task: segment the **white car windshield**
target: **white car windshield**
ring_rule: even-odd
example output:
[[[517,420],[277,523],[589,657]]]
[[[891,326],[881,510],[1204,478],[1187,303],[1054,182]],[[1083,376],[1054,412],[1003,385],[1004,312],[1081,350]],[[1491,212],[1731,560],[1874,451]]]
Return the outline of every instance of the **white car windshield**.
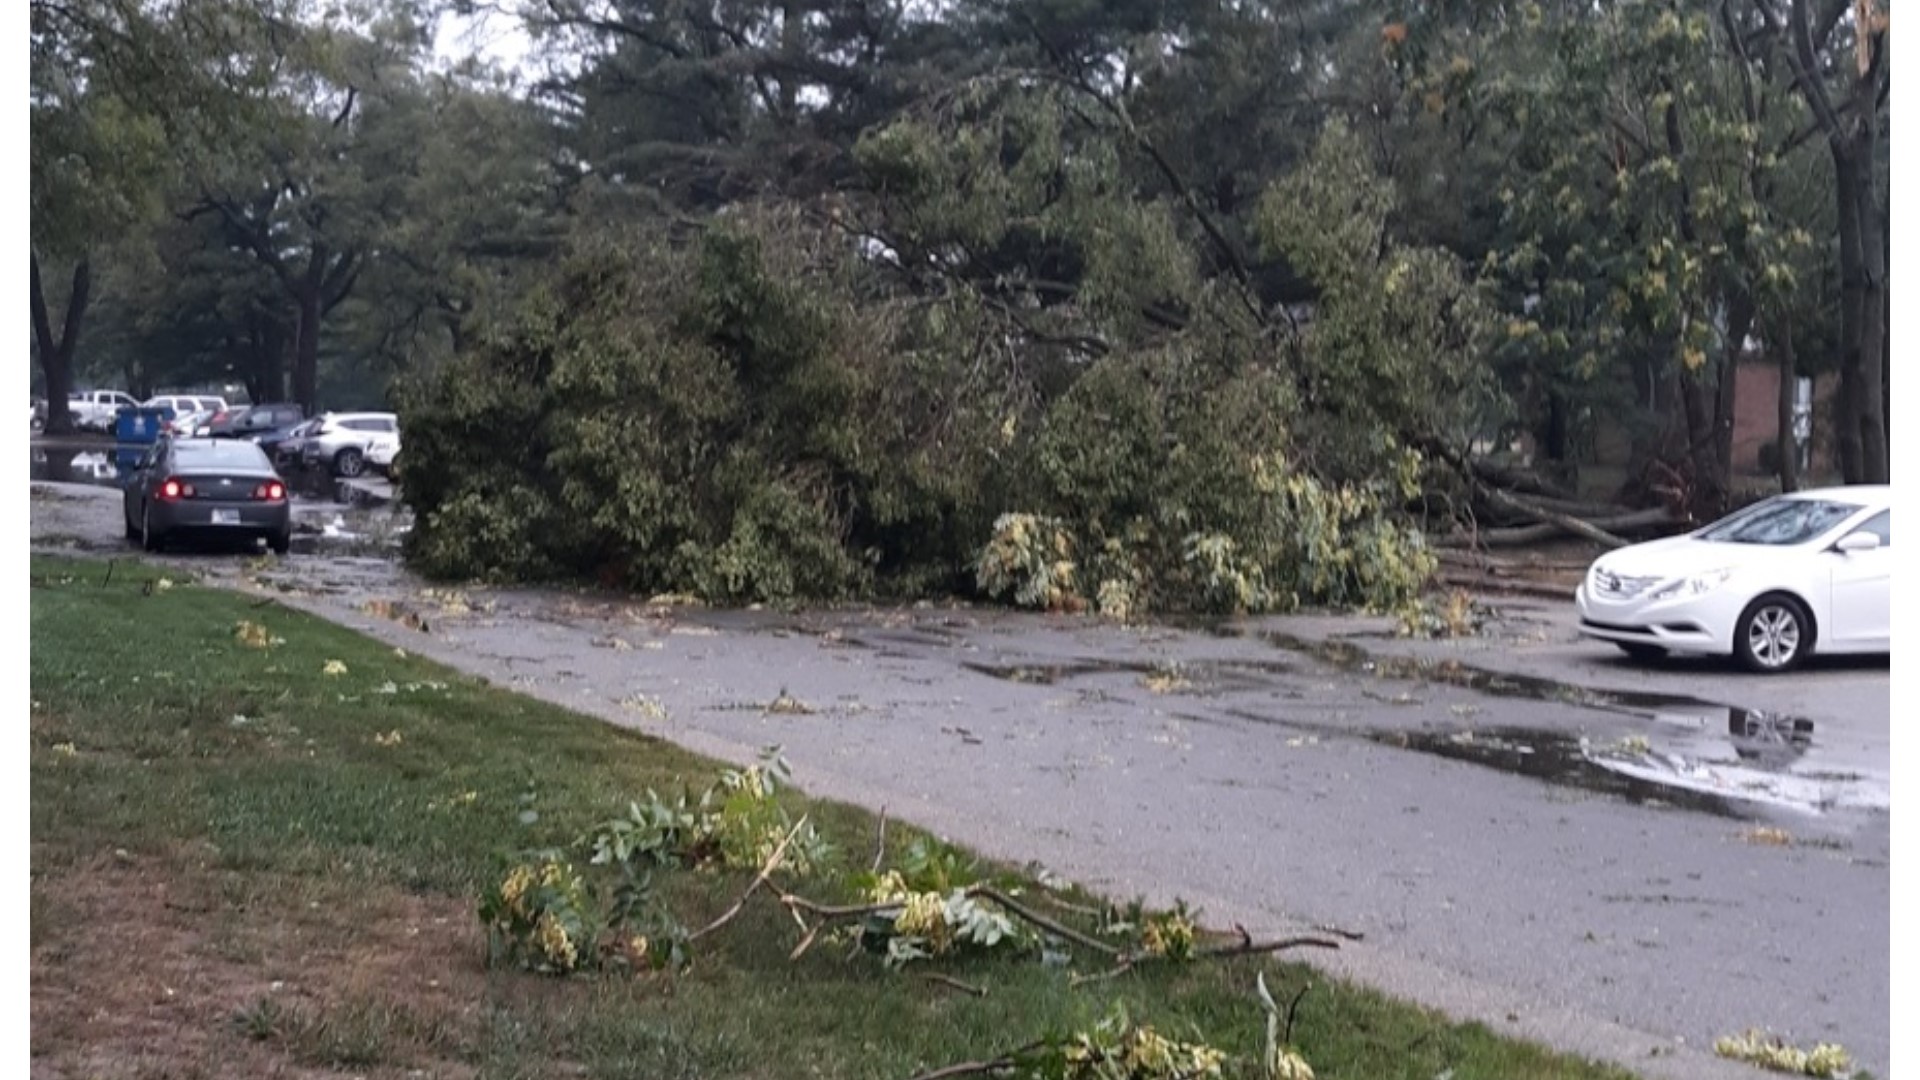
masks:
[[[1804,543],[1822,534],[1862,508],[1856,504],[1824,500],[1783,498],[1768,501],[1735,514],[1696,534],[1699,539],[1716,542],[1784,546]]]

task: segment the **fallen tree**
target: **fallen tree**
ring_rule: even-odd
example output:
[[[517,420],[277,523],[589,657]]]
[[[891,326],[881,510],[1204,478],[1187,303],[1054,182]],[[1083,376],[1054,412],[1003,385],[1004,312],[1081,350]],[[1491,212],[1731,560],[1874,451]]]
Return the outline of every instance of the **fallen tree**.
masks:
[[[1666,508],[1616,512],[1610,516],[1586,517],[1552,511],[1544,507],[1535,507],[1541,517],[1532,525],[1463,530],[1433,540],[1436,547],[1512,548],[1540,543],[1562,535],[1576,535],[1594,538],[1588,530],[1610,538],[1609,547],[1628,542],[1617,534],[1675,527],[1686,524],[1672,515]]]

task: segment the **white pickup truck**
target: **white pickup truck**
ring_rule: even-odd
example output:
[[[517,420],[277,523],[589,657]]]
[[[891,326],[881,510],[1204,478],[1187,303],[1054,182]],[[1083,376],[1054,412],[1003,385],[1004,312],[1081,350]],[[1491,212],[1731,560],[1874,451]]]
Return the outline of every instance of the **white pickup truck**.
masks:
[[[119,410],[126,407],[138,407],[139,403],[128,394],[118,391],[94,390],[69,394],[68,405],[76,429],[112,433]]]

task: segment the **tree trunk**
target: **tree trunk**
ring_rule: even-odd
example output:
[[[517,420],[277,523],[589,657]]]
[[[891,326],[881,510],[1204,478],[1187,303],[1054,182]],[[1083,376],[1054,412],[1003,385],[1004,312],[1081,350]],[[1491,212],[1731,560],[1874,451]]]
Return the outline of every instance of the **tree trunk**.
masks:
[[[1565,395],[1557,391],[1548,391],[1548,416],[1540,447],[1543,460],[1536,465],[1539,471],[1554,483],[1569,491],[1578,491],[1578,468],[1572,457],[1571,407]]]
[[[1725,502],[1727,477],[1720,469],[1715,446],[1716,440],[1714,408],[1718,397],[1717,386],[1701,373],[1680,372],[1680,390],[1687,431],[1686,457],[1692,468],[1692,478],[1686,501],[1687,510],[1696,517],[1715,518]]]
[[[1777,467],[1782,492],[1793,492],[1799,489],[1799,462],[1800,446],[1796,436],[1794,416],[1798,375],[1791,332],[1791,319],[1781,318],[1778,323],[1772,344],[1778,359],[1779,385],[1777,396],[1777,436],[1776,445],[1779,449]]]
[[[1729,487],[1734,473],[1733,451],[1734,417],[1739,369],[1745,354],[1747,340],[1755,321],[1756,305],[1746,292],[1737,292],[1729,301],[1727,340],[1720,369],[1714,410],[1713,451],[1718,473]]]
[[[1851,360],[1858,368],[1857,384],[1861,449],[1861,483],[1887,484],[1890,474],[1888,413],[1885,387],[1888,308],[1886,249],[1881,236],[1872,151],[1876,140],[1871,116],[1862,120],[1862,129],[1854,148],[1856,159],[1852,197],[1858,202],[1854,220],[1860,234],[1856,250],[1861,261],[1858,308],[1860,322],[1856,357]]]
[[[284,322],[270,313],[256,311],[249,314],[248,338],[249,348],[245,369],[247,373],[245,381],[250,399],[255,404],[285,400],[283,364],[286,336]]]
[[[321,301],[317,290],[305,291],[298,297],[298,312],[293,373],[293,400],[310,412],[314,410],[317,398],[317,364]]]
[[[1860,355],[1865,293],[1863,254],[1860,249],[1859,202],[1853,195],[1858,181],[1856,164],[1839,140],[1831,142],[1836,175],[1841,293],[1840,385],[1836,405],[1834,441],[1844,483],[1863,483],[1866,472],[1863,443],[1861,374]]]
[[[83,255],[75,265],[60,337],[55,339],[42,284],[40,264],[36,252],[31,254],[31,287],[32,321],[35,346],[41,365],[47,403],[44,431],[51,435],[71,432],[73,424],[67,398],[73,388],[72,366],[83,318],[90,299],[91,283],[90,259]]]

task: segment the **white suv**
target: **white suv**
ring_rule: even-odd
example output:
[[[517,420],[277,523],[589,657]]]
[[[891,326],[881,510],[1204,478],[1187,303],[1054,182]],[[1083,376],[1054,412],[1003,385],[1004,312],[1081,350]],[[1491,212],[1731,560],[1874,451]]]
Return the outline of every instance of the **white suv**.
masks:
[[[171,394],[152,397],[141,405],[145,408],[164,408],[172,410],[176,418],[194,413],[211,411],[216,412],[226,410],[228,405],[224,398],[211,395],[196,395]]]
[[[369,455],[376,451],[390,460],[389,450],[397,452],[400,438],[397,416],[392,413],[369,412],[365,413],[328,413],[319,417],[319,425],[307,437],[302,449],[302,463],[309,466],[324,464],[337,476],[351,478],[362,476],[367,471]]]

